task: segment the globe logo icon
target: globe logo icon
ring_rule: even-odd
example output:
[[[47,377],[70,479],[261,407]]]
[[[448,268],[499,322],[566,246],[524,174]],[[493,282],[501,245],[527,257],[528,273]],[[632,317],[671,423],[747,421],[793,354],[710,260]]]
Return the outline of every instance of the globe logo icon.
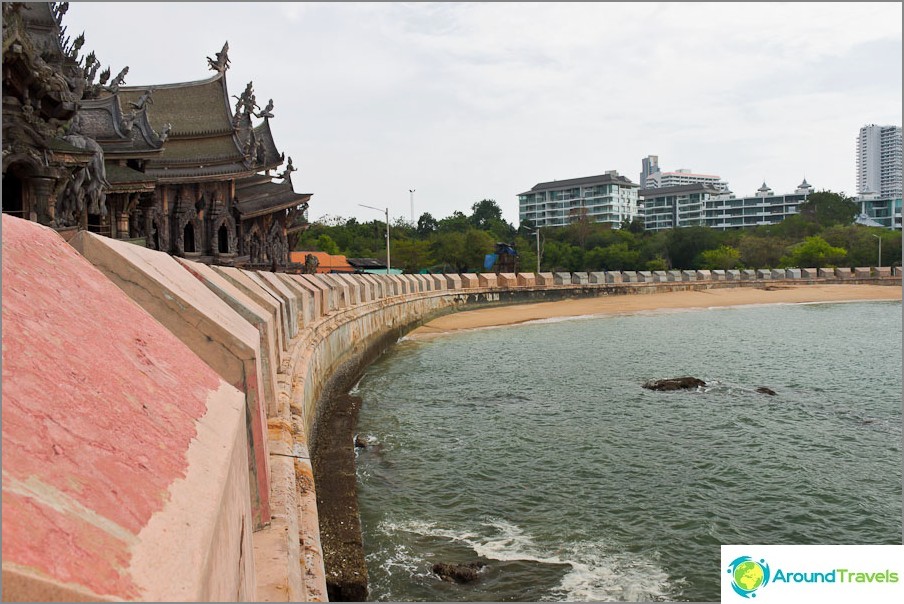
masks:
[[[755,591],[768,584],[770,577],[770,572],[769,567],[764,560],[756,561],[748,556],[741,556],[732,561],[728,568],[727,572],[732,578],[732,588],[739,595],[746,598],[751,598],[756,597]]]

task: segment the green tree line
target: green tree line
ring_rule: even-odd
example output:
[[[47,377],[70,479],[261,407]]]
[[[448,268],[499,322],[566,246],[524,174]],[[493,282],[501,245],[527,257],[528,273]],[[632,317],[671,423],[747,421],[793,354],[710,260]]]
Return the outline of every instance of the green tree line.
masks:
[[[580,216],[567,227],[539,229],[540,271],[565,271],[707,269],[876,266],[881,238],[882,266],[901,265],[901,232],[853,224],[858,211],[857,204],[842,194],[819,190],[800,206],[800,213],[773,225],[723,231],[701,226],[646,232],[638,219],[615,228]],[[518,229],[503,219],[501,210],[495,200],[485,199],[473,204],[469,214],[458,211],[440,220],[425,212],[414,225],[398,218],[390,227],[392,266],[410,272],[481,272],[485,255],[493,252],[496,242],[512,243],[518,252],[517,272],[537,271],[537,243],[536,228],[526,220]],[[313,223],[300,239],[296,250],[315,250],[352,257],[370,257],[385,260],[385,222],[376,220],[360,224],[355,218],[329,218]]]

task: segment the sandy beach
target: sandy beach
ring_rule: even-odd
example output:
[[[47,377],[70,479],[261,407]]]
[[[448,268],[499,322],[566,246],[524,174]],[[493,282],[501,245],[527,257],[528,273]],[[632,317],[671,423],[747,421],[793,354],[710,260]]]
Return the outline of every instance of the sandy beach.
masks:
[[[531,321],[555,318],[632,313],[657,310],[706,308],[747,305],[884,300],[902,300],[901,286],[867,285],[782,285],[765,288],[744,287],[711,289],[705,290],[622,295],[505,306],[458,312],[435,319],[411,332],[409,338],[422,339],[455,331],[516,324]]]

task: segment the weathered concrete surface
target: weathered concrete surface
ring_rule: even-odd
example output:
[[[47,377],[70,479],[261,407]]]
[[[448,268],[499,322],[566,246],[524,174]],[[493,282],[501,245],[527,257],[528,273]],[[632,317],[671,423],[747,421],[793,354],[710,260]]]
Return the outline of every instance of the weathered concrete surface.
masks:
[[[3,360],[2,370],[3,524],[2,528],[3,600],[144,600],[148,601],[253,600],[256,592],[251,550],[251,516],[246,452],[244,395],[227,382],[50,229],[3,214],[2,252]]]
[[[288,328],[287,318],[282,303],[269,291],[261,287],[259,283],[251,279],[241,270],[231,267],[225,267],[213,266],[212,269],[223,276],[256,303],[270,312],[274,319],[276,327],[279,361],[279,365],[290,348],[286,339]]]
[[[252,273],[247,271],[253,277],[260,278],[273,292],[278,297],[285,303],[288,312],[289,324],[288,339],[292,339],[297,335],[299,327],[300,306],[296,295],[282,281],[275,273],[263,271],[256,271]]]
[[[257,528],[269,521],[269,469],[266,439],[264,433],[266,403],[262,388],[260,335],[257,330],[185,269],[173,256],[82,230],[70,241],[71,245],[222,377],[226,382],[245,392],[249,448],[249,476],[252,486],[253,527]]]
[[[260,338],[262,386],[265,403],[266,415],[270,416],[276,414],[276,387],[275,380],[279,367],[278,361],[276,325],[272,314],[255,302],[232,283],[208,265],[177,258],[177,261],[235,311],[259,331]]]

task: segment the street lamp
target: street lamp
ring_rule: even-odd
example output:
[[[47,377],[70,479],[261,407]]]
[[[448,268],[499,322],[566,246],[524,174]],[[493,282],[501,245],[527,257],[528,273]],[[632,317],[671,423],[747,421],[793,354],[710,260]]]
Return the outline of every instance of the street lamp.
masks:
[[[872,236],[877,238],[878,240],[878,264],[877,268],[881,268],[881,243],[882,241],[881,236],[872,234]]]
[[[409,189],[410,197],[411,219],[412,226],[416,226],[415,218],[414,205],[414,195],[415,189]]]
[[[537,274],[541,273],[540,272],[540,241],[539,237],[540,237],[539,227],[535,228],[537,229],[533,229],[527,228],[527,229],[535,234],[536,238],[537,265]]]
[[[386,253],[387,257],[386,268],[386,274],[389,275],[390,273],[390,230],[388,214],[388,208],[389,207],[385,208],[386,226]],[[362,204],[358,204],[363,207],[383,212],[385,210],[378,208]]]

